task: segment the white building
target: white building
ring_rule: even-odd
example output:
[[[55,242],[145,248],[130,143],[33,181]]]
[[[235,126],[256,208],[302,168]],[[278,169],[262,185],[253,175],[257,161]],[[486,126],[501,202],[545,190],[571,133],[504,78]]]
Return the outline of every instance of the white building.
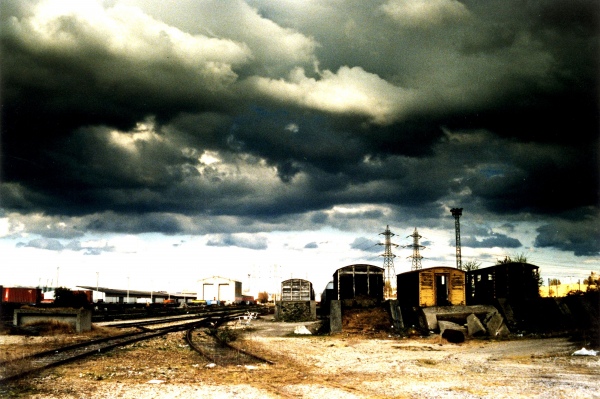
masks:
[[[235,302],[237,298],[242,298],[242,284],[241,282],[218,276],[214,276],[204,279],[198,280],[198,284],[197,299],[207,301],[207,304],[212,304],[216,302],[223,304],[230,304]]]

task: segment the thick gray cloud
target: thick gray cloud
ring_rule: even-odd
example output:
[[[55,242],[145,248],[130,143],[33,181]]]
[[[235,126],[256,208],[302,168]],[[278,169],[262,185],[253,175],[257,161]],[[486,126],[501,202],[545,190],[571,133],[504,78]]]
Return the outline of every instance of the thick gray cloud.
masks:
[[[378,232],[385,223],[399,222],[438,228],[453,228],[446,208],[460,204],[474,219],[485,216],[499,223],[534,219],[551,227],[537,229],[536,246],[571,251],[578,255],[598,255],[597,238],[571,227],[584,216],[590,225],[598,224],[599,14],[595,1],[488,2],[444,0],[409,2],[404,0],[295,2],[291,1],[179,1],[172,6],[156,0],[89,3],[1,2],[2,77],[2,207],[11,220],[10,232],[25,230],[49,238],[75,239],[89,232],[188,234],[224,234],[208,241],[212,245],[265,249],[268,243],[232,234],[332,226],[343,230],[370,227]],[[485,234],[466,234],[462,244],[479,248],[520,246],[518,239],[489,231]],[[353,213],[336,210],[346,205],[362,209]],[[38,220],[28,215],[46,215]]]
[[[366,237],[358,237],[350,244],[350,248],[368,252],[382,252],[381,242],[370,239]]]
[[[266,237],[234,234],[221,234],[209,239],[206,245],[211,246],[220,246],[227,247],[232,246],[251,249],[256,250],[264,250],[268,248],[268,243]]]
[[[15,245],[18,247],[33,248],[59,252],[67,250],[68,251],[83,251],[85,255],[98,255],[104,252],[112,252],[116,249],[112,246],[102,245],[96,245],[88,243],[84,244],[77,240],[71,241],[65,244],[63,244],[59,239],[48,238],[44,237],[31,240],[27,242],[19,242]]]
[[[541,248],[553,247],[565,251],[571,251],[578,256],[596,256],[600,251],[600,227],[595,218],[587,218],[576,222],[564,221],[555,222],[539,227],[537,230],[538,234],[535,241],[535,246]]]
[[[522,246],[522,245],[518,239],[512,238],[500,233],[493,233],[490,237],[486,237],[480,240],[475,237],[469,236],[461,238],[461,242],[462,246],[466,247],[477,248],[490,248],[494,247],[507,248],[518,248]]]

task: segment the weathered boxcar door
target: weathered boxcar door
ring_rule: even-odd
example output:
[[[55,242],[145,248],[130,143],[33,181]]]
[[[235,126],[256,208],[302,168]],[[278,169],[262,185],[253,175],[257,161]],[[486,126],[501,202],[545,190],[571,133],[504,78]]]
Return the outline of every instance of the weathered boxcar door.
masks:
[[[442,274],[435,274],[435,280],[436,302],[436,306],[446,306],[450,304],[448,298],[449,274],[444,273]]]
[[[419,304],[424,307],[429,306],[435,306],[434,283],[434,273],[430,270],[424,270],[419,272]]]

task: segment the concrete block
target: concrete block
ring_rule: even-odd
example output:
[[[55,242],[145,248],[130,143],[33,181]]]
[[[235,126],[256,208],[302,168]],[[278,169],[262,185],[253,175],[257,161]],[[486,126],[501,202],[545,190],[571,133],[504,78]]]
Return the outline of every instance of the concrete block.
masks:
[[[488,332],[487,331],[480,320],[475,314],[472,314],[467,317],[467,327],[468,335],[471,336],[475,336],[484,335]]]
[[[398,305],[398,301],[396,300],[390,300],[389,303],[390,309],[390,313],[392,318],[394,329],[398,331],[404,328],[404,324],[401,310],[399,306]]]
[[[91,324],[92,313],[91,310],[85,309],[18,309],[14,311],[13,320],[13,324],[16,326],[22,326],[39,322],[52,322],[52,321],[69,324],[74,327],[77,332],[91,331],[92,322]]]
[[[491,312],[497,313],[497,309],[492,306],[486,305],[474,305],[470,306],[459,305],[455,306],[438,306],[422,308],[422,313],[429,330],[438,330],[438,320],[443,320],[444,318],[459,319],[465,320],[471,314],[479,315],[483,316]]]
[[[455,323],[447,321],[442,321],[441,319],[438,323],[440,330],[440,334],[442,338],[446,339],[450,342],[455,343],[460,343],[465,341],[465,336],[467,331],[466,328]]]
[[[504,324],[504,320],[502,316],[498,313],[491,313],[490,316],[486,318],[485,325],[490,336],[496,336],[496,335],[498,331]]]
[[[505,338],[509,336],[510,335],[510,331],[506,324],[502,324],[498,330],[496,332],[495,336],[501,338]]]
[[[332,300],[330,303],[330,333],[338,333],[342,331],[342,308],[340,300]]]

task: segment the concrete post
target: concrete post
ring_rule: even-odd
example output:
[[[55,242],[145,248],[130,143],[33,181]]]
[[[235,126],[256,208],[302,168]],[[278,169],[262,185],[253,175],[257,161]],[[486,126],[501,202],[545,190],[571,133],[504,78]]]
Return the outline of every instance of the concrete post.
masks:
[[[330,304],[330,333],[338,333],[342,331],[342,316],[341,301],[337,300],[332,300]]]

